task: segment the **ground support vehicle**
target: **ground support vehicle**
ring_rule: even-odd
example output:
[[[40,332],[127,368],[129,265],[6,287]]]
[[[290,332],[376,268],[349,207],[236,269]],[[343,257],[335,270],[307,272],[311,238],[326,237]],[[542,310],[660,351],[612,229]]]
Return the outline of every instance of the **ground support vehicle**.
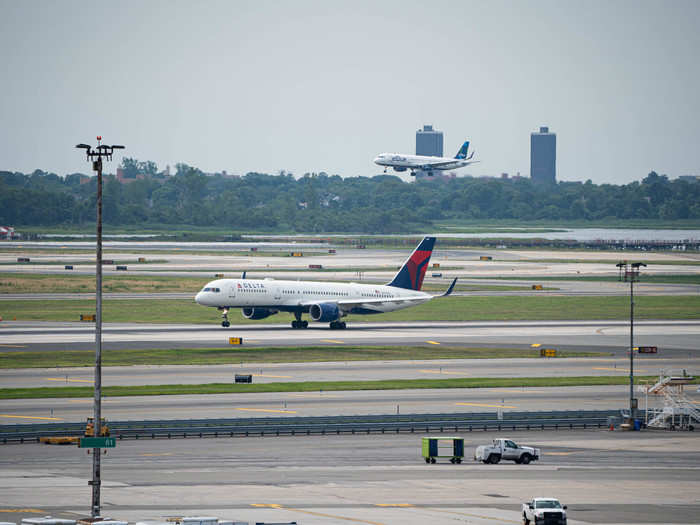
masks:
[[[475,449],[474,460],[481,461],[486,464],[494,464],[498,463],[502,460],[511,460],[519,464],[528,464],[532,461],[540,459],[540,449],[531,447],[518,445],[511,440],[503,438],[493,439],[492,445],[481,445]]]
[[[460,464],[464,455],[464,439],[459,437],[434,437],[428,436],[422,438],[422,456],[426,463],[436,463],[436,458],[443,457],[450,458],[450,462],[454,464]]]
[[[566,525],[567,521],[566,510],[568,506],[562,506],[558,500],[554,498],[533,498],[532,500],[522,505],[522,516],[524,525]]]

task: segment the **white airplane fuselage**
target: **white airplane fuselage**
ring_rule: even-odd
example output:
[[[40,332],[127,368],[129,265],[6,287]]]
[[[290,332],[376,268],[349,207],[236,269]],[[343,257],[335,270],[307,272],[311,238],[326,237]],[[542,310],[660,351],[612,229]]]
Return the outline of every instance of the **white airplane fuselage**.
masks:
[[[394,153],[382,153],[373,160],[377,165],[394,168],[396,171],[415,170],[421,169],[424,170],[448,170],[460,168],[473,163],[465,159],[460,159],[445,157],[437,157],[413,155],[406,155]]]
[[[308,311],[313,304],[334,303],[338,305],[341,317],[351,313],[380,313],[393,311],[416,305],[430,300],[433,296],[424,292],[383,285],[329,282],[276,280],[269,278],[264,280],[248,279],[219,279],[208,283],[194,298],[199,305],[222,308],[243,308],[256,307],[282,311]]]

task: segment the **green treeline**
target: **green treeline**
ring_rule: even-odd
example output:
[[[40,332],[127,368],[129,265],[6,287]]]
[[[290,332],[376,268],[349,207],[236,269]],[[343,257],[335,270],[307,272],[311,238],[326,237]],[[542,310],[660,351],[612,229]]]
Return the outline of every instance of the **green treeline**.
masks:
[[[663,220],[700,219],[700,184],[681,180],[672,180],[652,172],[640,182],[621,185],[563,182],[551,186],[534,184],[528,179],[483,179],[466,177],[453,179],[421,180],[409,183],[390,175],[342,178],[337,175],[307,174],[298,179],[289,174],[272,175],[251,172],[241,178],[222,174],[206,175],[196,168],[178,163],[176,175],[170,176],[157,172],[156,164],[125,158],[122,164],[124,175],[132,179],[128,184],[119,182],[115,176],[105,175],[103,205],[104,222],[114,226],[141,225],[183,225],[229,227],[233,230],[380,233],[416,231],[438,220],[504,219],[508,220],[599,221],[622,219],[658,219]],[[30,175],[0,170],[0,224],[19,225],[79,225],[95,222],[96,180],[77,173],[63,177],[37,170]]]

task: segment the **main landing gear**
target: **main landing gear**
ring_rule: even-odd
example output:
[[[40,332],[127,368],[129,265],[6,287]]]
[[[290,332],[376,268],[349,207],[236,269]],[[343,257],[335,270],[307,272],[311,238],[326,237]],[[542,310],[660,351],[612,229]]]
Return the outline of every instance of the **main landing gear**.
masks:
[[[330,323],[330,329],[345,329],[346,327],[346,323],[341,321],[334,321]]]
[[[297,329],[304,329],[308,327],[308,321],[302,321],[301,318],[301,312],[295,312],[294,315],[295,315],[295,319],[291,324],[292,328]]]
[[[231,325],[228,319],[228,315],[229,309],[227,308],[223,308],[222,311],[222,316],[223,320],[221,324],[222,327],[227,328]]]

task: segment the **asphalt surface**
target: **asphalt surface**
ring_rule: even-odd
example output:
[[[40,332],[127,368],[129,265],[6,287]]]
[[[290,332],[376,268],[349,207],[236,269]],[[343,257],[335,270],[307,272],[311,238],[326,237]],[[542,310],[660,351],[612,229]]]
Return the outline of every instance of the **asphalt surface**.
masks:
[[[147,396],[103,397],[101,414],[109,420],[132,420],[274,417],[427,413],[456,413],[532,411],[573,410],[616,410],[629,406],[629,387],[625,385],[612,386],[451,389],[333,391],[239,394]],[[61,422],[80,422],[93,415],[93,398],[46,398],[42,399],[7,399],[2,401],[0,425]],[[661,406],[664,400],[659,396],[651,397],[647,400],[642,392],[637,394],[641,408]],[[687,396],[700,407],[700,395],[694,387],[686,390]]]
[[[244,362],[221,365],[140,365],[103,367],[102,386],[125,386],[174,384],[230,383],[235,374],[251,374],[255,383],[277,383],[319,381],[369,381],[411,379],[423,379],[531,377],[551,377],[594,376],[627,377],[629,373],[629,359],[625,356],[562,358],[456,359],[389,361],[357,361],[302,363],[266,363]],[[3,388],[16,388],[75,385],[92,385],[94,370],[92,366],[70,368],[0,369],[0,383]],[[658,375],[661,369],[694,370],[700,371],[700,352],[691,352],[689,356],[667,358],[635,354],[634,371],[636,375]]]
[[[294,521],[307,525],[357,523],[375,525],[421,525],[426,523],[519,524],[521,504],[535,496],[558,497],[568,508],[569,524],[696,524],[700,515],[700,440],[692,433],[615,432],[597,431],[514,432],[507,436],[517,442],[542,448],[542,460],[526,466],[507,462],[488,466],[470,460],[475,447],[502,434],[478,432],[460,434],[465,440],[465,463],[453,466],[444,458],[434,465],[426,465],[420,455],[420,434],[169,440],[120,442],[102,458],[102,489],[103,515],[132,522],[176,515],[211,515],[233,520],[284,523]],[[92,458],[79,448],[38,445],[0,445],[0,519],[12,521],[49,514],[76,519],[88,512]]]
[[[226,329],[216,325],[156,325],[137,323],[112,323],[103,325],[103,341],[105,349],[145,348],[229,347],[229,337],[242,337],[245,346],[352,345],[393,345],[400,344],[453,345],[477,347],[486,345],[527,346],[535,344],[554,347],[620,351],[629,347],[629,323],[624,321],[593,320],[589,321],[428,322],[383,323],[353,322],[344,330],[330,330],[327,324],[313,323],[306,330],[293,330],[286,324],[258,324],[234,325]],[[94,324],[78,323],[2,321],[0,325],[1,349],[5,351],[88,349],[94,348]],[[700,320],[647,320],[635,322],[635,345],[661,347],[664,358],[679,353],[686,355],[700,348]]]

